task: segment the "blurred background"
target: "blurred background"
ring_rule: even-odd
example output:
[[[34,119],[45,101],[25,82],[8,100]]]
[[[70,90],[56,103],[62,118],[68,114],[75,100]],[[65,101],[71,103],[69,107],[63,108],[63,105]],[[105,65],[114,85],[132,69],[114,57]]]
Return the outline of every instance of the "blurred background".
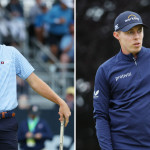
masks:
[[[114,39],[113,34],[114,28],[113,30],[113,25],[114,21],[118,14],[122,12],[127,10],[134,11],[140,14],[143,19],[144,23],[150,26],[150,18],[149,20],[150,12],[150,0],[124,0],[126,1],[120,0],[92,0],[94,1],[88,0],[77,0],[76,3],[76,63],[76,72],[77,80],[76,84],[77,92],[76,108],[77,116],[76,114],[77,120],[76,130],[77,144],[77,150],[100,150],[98,142],[96,137],[95,124],[93,118],[93,91],[95,76],[97,70],[99,66],[105,61],[114,55],[119,52],[120,48],[118,41]],[[146,28],[144,32],[145,34],[143,46],[150,47],[150,30]]]
[[[35,73],[44,81],[62,98],[67,102],[72,112],[72,115],[70,119],[69,126],[65,128],[64,145],[64,150],[74,150],[74,9],[73,0],[0,0],[0,44],[10,45],[16,47],[27,59],[32,65],[35,69]],[[17,76],[17,87],[18,101],[19,105],[16,110],[16,117],[18,121],[20,128],[20,123],[24,120],[28,118],[28,114],[30,107],[34,105],[38,106],[40,113],[40,118],[44,119],[47,123],[51,131],[51,137],[46,139],[45,144],[45,148],[42,150],[48,150],[50,149],[55,150],[59,150],[59,143],[60,125],[57,105],[43,98],[35,93],[29,86],[26,81],[24,81]],[[32,141],[28,146],[34,147]],[[40,124],[39,128],[42,128]]]

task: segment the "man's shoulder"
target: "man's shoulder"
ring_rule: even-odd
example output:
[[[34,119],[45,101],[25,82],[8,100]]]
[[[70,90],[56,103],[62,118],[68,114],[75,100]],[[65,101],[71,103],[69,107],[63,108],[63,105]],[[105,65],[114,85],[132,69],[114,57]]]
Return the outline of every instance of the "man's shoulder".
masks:
[[[149,58],[150,56],[150,48],[142,47],[140,54],[140,56],[143,56],[141,58],[145,59]],[[148,60],[149,60],[150,59],[148,59]]]
[[[109,69],[116,64],[117,60],[116,54],[115,56],[114,56],[110,58],[100,65],[100,69],[102,66],[102,68]]]
[[[150,53],[150,48],[142,47],[142,48],[145,52]]]
[[[0,44],[0,49],[1,57],[9,57],[10,55],[10,58],[13,54],[15,50],[15,48],[11,46],[1,45]]]
[[[117,60],[116,54],[115,56],[114,56],[110,58],[100,65],[97,71],[97,74],[100,75],[101,74],[108,75],[110,71],[111,71],[114,66],[116,66]]]
[[[8,52],[9,50],[9,52],[14,50],[15,48],[13,46],[1,45],[0,44],[0,49],[6,51],[4,52]]]

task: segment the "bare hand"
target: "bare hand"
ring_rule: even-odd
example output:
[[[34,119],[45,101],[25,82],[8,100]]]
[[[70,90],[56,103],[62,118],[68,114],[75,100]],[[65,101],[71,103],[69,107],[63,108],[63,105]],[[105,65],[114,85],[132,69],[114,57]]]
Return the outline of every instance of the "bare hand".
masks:
[[[71,115],[70,109],[67,104],[63,101],[64,102],[60,105],[59,109],[59,113],[60,117],[59,120],[62,121],[63,121],[64,117],[65,119],[65,128],[69,122],[69,118]]]
[[[34,135],[30,132],[27,132],[25,136],[27,138],[32,138],[33,136]]]
[[[40,133],[36,133],[34,136],[34,138],[40,140],[42,138],[42,134]]]

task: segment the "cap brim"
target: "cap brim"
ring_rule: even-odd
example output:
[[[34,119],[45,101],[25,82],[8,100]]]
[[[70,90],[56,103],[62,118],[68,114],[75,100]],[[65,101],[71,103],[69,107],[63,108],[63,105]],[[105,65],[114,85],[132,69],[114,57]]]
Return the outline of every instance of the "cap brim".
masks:
[[[130,24],[126,26],[121,29],[120,30],[124,32],[127,32],[128,31],[135,26],[139,25],[143,25],[142,26],[147,28],[149,27],[144,24],[140,23],[133,23],[131,24]]]

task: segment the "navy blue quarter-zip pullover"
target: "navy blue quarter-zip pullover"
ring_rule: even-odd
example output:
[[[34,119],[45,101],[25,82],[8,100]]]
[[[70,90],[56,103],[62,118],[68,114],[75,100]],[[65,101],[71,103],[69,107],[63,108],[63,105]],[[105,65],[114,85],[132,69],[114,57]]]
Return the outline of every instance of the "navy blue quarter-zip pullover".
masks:
[[[98,68],[95,79],[94,98],[93,102],[94,110],[94,117],[96,121],[96,130],[99,143],[102,150],[150,150],[150,49],[142,47],[136,58],[131,54],[125,56],[121,51],[116,55],[104,63]]]

